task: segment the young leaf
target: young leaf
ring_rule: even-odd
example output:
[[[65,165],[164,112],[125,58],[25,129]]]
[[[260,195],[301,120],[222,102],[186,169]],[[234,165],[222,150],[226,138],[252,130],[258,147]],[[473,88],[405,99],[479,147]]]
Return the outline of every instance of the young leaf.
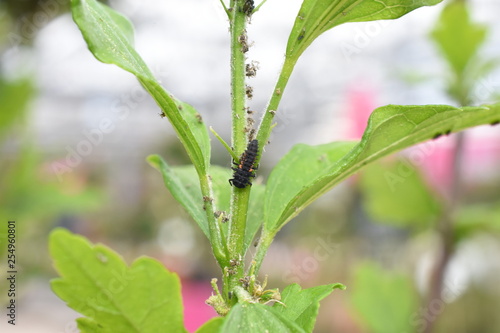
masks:
[[[232,308],[229,314],[226,318],[219,333],[251,333],[274,332],[301,333],[307,333],[303,329],[293,322],[285,318],[274,309],[272,307],[260,304],[246,303],[239,303]]]
[[[333,0],[304,0],[297,16],[288,41],[286,52],[287,58],[292,58],[297,59],[304,50],[320,35],[324,32],[338,25],[349,22],[361,22],[379,20],[396,19],[420,7],[435,5],[443,0],[347,0],[343,1]]]
[[[203,208],[203,201],[200,186],[197,180],[196,173],[194,169],[190,167],[183,167],[172,168],[158,155],[150,155],[147,159],[150,165],[156,169],[162,174],[165,185],[174,198],[178,201],[191,216],[209,240],[210,238],[207,218]],[[177,172],[184,173],[185,168],[189,168],[190,177],[181,178]]]
[[[177,100],[160,85],[133,46],[133,28],[131,23],[123,16],[104,5],[94,0],[72,0],[71,5],[74,20],[80,29],[89,49],[100,62],[114,64],[135,75],[146,90],[153,97],[173,126],[199,174],[203,174],[208,167],[210,159],[210,144],[207,128],[203,124],[200,117],[192,107]]]
[[[221,327],[224,322],[224,318],[220,317],[216,317],[208,321],[199,328],[195,333],[219,333]]]
[[[389,273],[372,264],[366,264],[361,266],[356,271],[355,276],[355,281],[352,288],[352,302],[354,307],[363,319],[368,327],[370,332],[379,333],[391,333],[414,332],[415,315],[418,303],[418,298],[413,288],[412,281],[408,277]]]
[[[401,226],[416,226],[425,227],[437,219],[440,214],[440,207],[438,202],[431,192],[420,175],[418,170],[408,162],[398,160],[391,163],[374,163],[363,170],[360,183],[364,199],[363,202],[365,208],[370,215],[379,222]]]
[[[54,265],[61,277],[51,281],[52,290],[73,309],[86,316],[86,319],[80,319],[78,323],[84,332],[98,332],[102,333],[123,332],[153,333],[162,332],[184,333],[183,318],[179,279],[177,275],[166,270],[162,264],[150,258],[144,257],[137,259],[129,268],[119,255],[104,245],[93,245],[84,238],[74,234],[64,229],[56,229],[50,235],[49,246]]]
[[[467,65],[477,52],[479,48],[486,38],[486,33],[487,29],[482,25],[474,23],[470,19],[466,4],[465,2],[455,1],[448,4],[443,10],[437,26],[432,33],[432,37],[436,42],[457,76],[461,77],[464,72]]]
[[[152,155],[148,157],[148,162],[155,168],[161,172],[166,186],[174,197],[185,209],[192,217],[209,239],[208,222],[203,207],[203,200],[199,183],[196,179],[196,172],[193,167],[189,166],[177,167],[170,167],[159,155]],[[263,221],[263,199],[265,186],[260,184],[254,184],[252,187],[247,218],[247,223],[245,235],[245,248],[249,247]],[[233,176],[229,169],[216,166],[210,166],[210,175],[212,179],[212,184],[215,204],[218,211],[224,212],[225,216],[229,213],[230,203],[230,193],[228,180]],[[223,230],[227,235],[227,223],[222,223]]]
[[[274,304],[273,308],[285,318],[297,324],[306,332],[312,332],[314,327],[319,308],[319,301],[326,297],[335,289],[341,289],[343,290],[347,287],[337,282],[336,284],[332,284],[303,289],[297,284],[292,284],[286,287],[281,294],[281,302],[284,304],[276,303]]]
[[[264,208],[265,220],[265,227],[269,234],[274,234],[287,222],[317,198],[328,191],[337,183],[358,171],[361,167],[382,157],[424,141],[434,138],[438,135],[447,134],[480,125],[494,123],[500,120],[500,104],[494,104],[477,107],[467,107],[459,108],[443,105],[404,106],[390,105],[376,109],[372,114],[362,139],[353,149],[340,158],[341,152],[334,158],[326,160],[323,166],[326,170],[310,177],[301,177],[304,170],[304,165],[298,161],[305,159],[309,161],[308,168],[317,168],[318,161],[324,153],[321,149],[315,150],[315,146],[305,149],[295,148],[280,161],[271,174],[268,182]],[[277,192],[276,186],[285,186],[286,190]],[[344,145],[339,147],[343,152],[349,147]]]

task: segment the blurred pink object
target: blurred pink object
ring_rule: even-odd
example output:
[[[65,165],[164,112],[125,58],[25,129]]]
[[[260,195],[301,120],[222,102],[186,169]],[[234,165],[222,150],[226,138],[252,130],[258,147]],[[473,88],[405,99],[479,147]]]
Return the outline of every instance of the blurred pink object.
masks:
[[[477,187],[488,186],[492,183],[500,181],[500,174],[498,166],[500,165],[500,127],[492,127],[487,125],[468,130],[464,133],[465,137],[460,170],[460,177],[465,190]],[[456,148],[456,133],[446,137],[440,138],[408,149],[404,154],[413,165],[421,169],[427,182],[445,198],[450,198],[453,178],[453,160]],[[418,154],[422,152],[424,156],[419,163],[417,159],[412,159],[412,154]]]
[[[352,140],[360,140],[367,125],[369,117],[373,110],[377,107],[376,102],[376,91],[372,88],[370,84],[364,83],[362,84],[353,85],[348,88],[346,93],[347,101],[347,108],[346,106],[348,121],[348,127],[345,133],[345,139]]]
[[[461,180],[467,188],[489,185],[500,180],[500,174],[498,166],[500,162],[500,125],[494,126],[487,125],[468,130],[465,134],[465,140],[461,170]],[[445,198],[449,198],[453,174],[453,157],[455,153],[456,136],[452,134],[435,140],[431,140],[405,150],[402,154],[410,164],[420,169],[429,185]],[[346,109],[347,127],[344,134],[345,139],[361,139],[371,113],[379,106],[376,101],[377,91],[368,83],[362,82],[351,85],[346,91]]]
[[[210,284],[205,281],[201,282],[195,282],[187,280],[182,280],[181,284],[182,286],[182,293],[184,312],[184,321],[186,329],[190,332],[194,332],[207,321],[212,318],[218,316],[214,309],[205,303],[206,299],[212,295],[212,289]]]

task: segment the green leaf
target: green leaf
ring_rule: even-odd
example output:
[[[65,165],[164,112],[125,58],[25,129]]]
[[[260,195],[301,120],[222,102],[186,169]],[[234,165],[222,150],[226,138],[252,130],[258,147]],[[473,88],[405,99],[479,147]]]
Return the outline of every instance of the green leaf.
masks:
[[[485,39],[487,30],[483,25],[477,24],[471,21],[469,15],[467,8],[466,3],[461,1],[455,1],[449,3],[443,10],[437,25],[431,35],[438,45],[443,54],[458,77],[461,77],[464,72],[467,65],[474,56]]]
[[[319,301],[329,295],[333,290],[338,289],[345,290],[345,286],[339,283],[335,283],[306,289],[302,289],[298,284],[292,284],[286,287],[281,294],[281,302],[284,304],[275,303],[273,307],[285,318],[297,324],[306,332],[312,332],[313,330],[318,313],[319,307]]]
[[[74,234],[64,229],[56,229],[50,234],[49,246],[54,265],[61,277],[51,281],[52,290],[72,308],[88,318],[80,319],[78,323],[87,332],[93,332],[97,331],[101,333],[124,332],[156,333],[161,332],[179,332],[184,333],[182,305],[180,291],[180,282],[177,275],[166,270],[162,264],[150,258],[143,257],[138,259],[129,267],[117,253],[103,245],[93,245],[84,238]]]
[[[199,174],[204,174],[208,168],[210,159],[210,143],[208,131],[200,116],[193,107],[176,99],[160,85],[133,46],[133,28],[130,22],[120,14],[94,0],[72,0],[72,8],[73,18],[79,27],[90,50],[99,61],[110,64],[114,64],[135,75],[144,87],[151,95],[160,107],[173,126]]]
[[[274,309],[272,307],[260,304],[246,303],[239,303],[232,308],[229,314],[226,318],[219,333],[259,333],[268,332],[307,333],[296,324],[285,318]]]
[[[220,317],[216,317],[208,321],[198,329],[195,333],[218,333],[224,322],[224,318]]]
[[[203,201],[200,186],[194,168],[189,168],[189,170],[191,177],[186,179],[182,178],[178,175],[178,172],[184,173],[182,167],[172,168],[158,155],[150,155],[147,159],[150,165],[157,169],[162,174],[165,185],[175,199],[179,202],[195,221],[206,236],[210,239],[206,214],[203,210]]]
[[[500,120],[500,104],[494,104],[477,107],[467,107],[459,108],[443,105],[406,106],[390,105],[376,109],[372,114],[362,139],[350,152],[343,154],[350,147],[344,143],[339,145],[339,151],[335,153],[335,146],[331,143],[333,157],[320,162],[324,155],[322,146],[315,147],[297,146],[279,162],[271,174],[268,182],[264,208],[265,224],[266,231],[271,234],[275,233],[287,222],[317,198],[328,191],[335,185],[356,172],[365,165],[390,154],[416,144],[433,138],[441,134],[456,132],[479,125],[493,123]],[[317,169],[325,169],[310,177],[303,177],[302,173],[310,175],[308,168]],[[283,186],[283,190],[278,190],[279,186]]]
[[[408,277],[387,272],[372,264],[365,264],[358,267],[355,273],[355,280],[352,289],[352,304],[365,323],[368,327],[370,332],[377,333],[390,333],[413,332],[415,329],[411,326],[417,309],[418,302],[418,298],[414,290],[412,282]]]
[[[185,209],[192,217],[209,239],[208,223],[205,211],[203,209],[203,199],[199,183],[196,177],[196,172],[192,166],[170,167],[159,155],[150,155],[147,160],[152,166],[161,172],[166,186],[174,197]],[[249,247],[263,221],[263,199],[265,186],[260,184],[254,184],[252,187],[247,218],[247,223],[245,235],[245,248]],[[231,170],[217,166],[210,166],[210,172],[216,210],[224,212],[225,215],[229,214],[230,204],[230,186],[228,181],[232,174]],[[227,223],[222,224],[223,230],[227,235]]]
[[[363,195],[363,203],[367,212],[376,220],[381,223],[385,223],[400,226],[417,226],[424,227],[428,226],[440,216],[440,207],[438,202],[432,194],[416,168],[408,162],[404,162],[399,159],[390,163],[375,163],[364,169],[361,175],[361,187]]]
[[[80,333],[98,333],[103,332],[103,327],[102,327],[93,320],[92,320],[88,318],[78,318],[76,319],[78,328],[80,331]]]
[[[355,146],[357,142],[335,142],[333,143],[316,146],[311,146],[303,144],[299,144],[293,147],[291,151],[283,157],[270,174],[266,188],[264,204],[265,229],[269,230],[273,230],[290,201],[304,188],[304,185],[309,184],[323,175]]]
[[[396,19],[420,7],[435,5],[443,0],[346,0],[342,1],[336,0],[304,0],[297,16],[288,41],[286,53],[286,58],[298,58],[303,51],[319,36],[324,32],[338,25],[349,22],[361,22],[379,20]]]

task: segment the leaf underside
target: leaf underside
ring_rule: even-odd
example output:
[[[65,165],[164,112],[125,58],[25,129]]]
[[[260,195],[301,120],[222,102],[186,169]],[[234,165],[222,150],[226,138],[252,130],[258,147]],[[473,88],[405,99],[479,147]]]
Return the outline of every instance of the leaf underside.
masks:
[[[500,119],[500,103],[486,106],[457,108],[445,105],[404,106],[390,105],[378,108],[372,114],[362,139],[350,151],[346,151],[352,143],[335,143],[314,147],[303,145],[296,145],[278,164],[270,175],[267,187],[264,209],[265,229],[268,233],[274,234],[286,223],[317,198],[331,189],[332,187],[356,172],[365,165],[392,153],[436,137],[460,131],[474,126],[497,123]],[[309,167],[314,168],[321,163],[324,169],[316,174],[304,172],[304,163],[299,161],[304,160],[309,161]],[[277,188],[285,183],[286,191],[278,191]]]

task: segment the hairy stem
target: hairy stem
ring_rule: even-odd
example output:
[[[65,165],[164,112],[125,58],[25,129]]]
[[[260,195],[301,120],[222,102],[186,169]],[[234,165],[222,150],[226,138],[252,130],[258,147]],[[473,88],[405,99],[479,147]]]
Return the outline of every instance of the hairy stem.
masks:
[[[253,275],[257,275],[259,271],[266,254],[274,238],[275,234],[270,234],[265,231],[267,230],[262,230],[258,245],[256,252],[253,257],[252,262],[252,266],[250,267],[249,274],[253,272]]]
[[[230,27],[231,39],[231,85],[232,107],[232,141],[233,149],[238,157],[246,150],[247,141],[245,129],[246,123],[246,114],[245,107],[246,103],[245,82],[245,55],[240,44],[241,36],[246,34],[247,15],[243,10],[244,0],[231,0],[232,14],[232,18]],[[223,273],[227,281],[224,285],[223,292],[227,300],[229,300],[229,292],[239,285],[239,280],[243,277],[244,240],[249,197],[250,193],[250,186],[243,189],[232,187],[231,212],[231,217],[228,228],[229,232],[227,245],[229,254],[230,265],[225,268]],[[233,298],[230,302],[234,303],[236,300]]]
[[[261,152],[264,147],[267,143],[269,139],[271,133],[272,127],[272,122],[278,110],[278,107],[287,84],[296,63],[297,59],[286,57],[284,63],[276,84],[265,112],[261,120],[258,131],[257,138],[260,144],[259,151]],[[261,154],[257,157],[256,164],[259,163]]]
[[[226,245],[222,237],[222,231],[218,222],[214,215],[213,194],[208,175],[200,175],[200,184],[202,193],[204,200],[204,210],[205,210],[208,222],[210,238],[210,241],[213,253],[221,268],[227,265],[229,261],[228,256]]]

